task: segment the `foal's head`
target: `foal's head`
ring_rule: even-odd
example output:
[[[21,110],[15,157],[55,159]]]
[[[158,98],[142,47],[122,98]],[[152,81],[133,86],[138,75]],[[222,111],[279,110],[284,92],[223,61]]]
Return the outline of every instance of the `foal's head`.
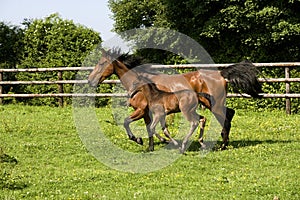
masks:
[[[129,91],[129,95],[132,97],[138,92],[140,91],[143,92],[144,95],[150,95],[154,92],[160,91],[157,87],[153,81],[145,77],[139,76],[138,77],[132,84],[132,86]]]

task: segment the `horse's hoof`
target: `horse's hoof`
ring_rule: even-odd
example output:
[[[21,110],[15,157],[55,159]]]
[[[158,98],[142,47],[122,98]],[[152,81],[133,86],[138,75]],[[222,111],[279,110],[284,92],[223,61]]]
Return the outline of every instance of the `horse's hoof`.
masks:
[[[138,144],[143,145],[143,142],[142,138],[138,137],[136,140],[136,141]]]

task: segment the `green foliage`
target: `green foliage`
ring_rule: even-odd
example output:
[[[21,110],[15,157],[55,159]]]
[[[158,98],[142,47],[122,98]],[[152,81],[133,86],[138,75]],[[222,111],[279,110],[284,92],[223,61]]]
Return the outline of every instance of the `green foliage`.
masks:
[[[10,25],[3,22],[0,22],[0,68],[5,68],[3,69],[11,68],[15,68],[16,65],[20,63],[21,57],[21,55],[23,51],[23,30],[20,28],[16,26]],[[12,80],[10,81],[16,80],[15,75],[14,73],[10,73],[8,74],[4,73],[3,76],[3,80]],[[3,93],[7,93],[14,90],[9,86],[3,86]]]
[[[38,19],[34,20],[28,24],[24,32],[24,36],[23,41],[25,45],[23,53],[22,61],[18,68],[30,68],[35,67],[39,68],[60,67],[73,67],[80,66],[85,59],[97,44],[98,46],[101,41],[100,35],[94,31],[83,26],[74,24],[74,22],[69,20],[65,20],[59,17],[58,14],[53,14],[43,19]],[[17,77],[20,80],[58,80],[57,72],[47,72],[43,73],[19,73]],[[19,90],[26,93],[55,93],[57,90],[57,86],[53,85],[29,85],[20,87]],[[42,104],[55,105],[56,103],[55,99],[51,98],[45,98],[43,99],[31,99],[30,103],[35,105]],[[75,73],[69,72],[63,72],[63,79],[75,79]],[[72,87],[66,85],[64,89],[66,93],[71,92]],[[22,103],[28,99],[21,99]]]
[[[245,58],[258,62],[272,62],[295,61],[299,60],[299,48],[297,44],[300,40],[299,35],[300,31],[299,10],[299,2],[275,1],[262,2],[256,1],[249,0],[245,1],[235,1],[225,2],[219,12],[206,22],[203,30],[200,34],[201,40],[209,52],[210,52],[217,62],[227,62],[238,61]],[[215,47],[221,45],[217,49]],[[214,47],[215,52],[211,47]]]
[[[23,51],[23,42],[22,44],[23,33],[22,29],[16,26],[8,25],[10,24],[5,24],[4,22],[0,22],[0,68],[14,68],[20,61],[20,57]]]
[[[184,0],[186,1],[174,0],[165,0],[161,1],[153,0],[145,1],[135,0],[131,1],[121,0],[110,0],[109,5],[113,13],[113,17],[115,21],[115,30],[119,32],[142,27],[161,27],[173,29],[190,36],[204,46],[216,62],[238,62],[246,58],[258,62],[268,62],[299,61],[299,56],[300,28],[299,13],[300,1],[280,1],[276,0],[265,2],[248,0],[242,1],[238,0],[230,1],[218,1],[212,0],[206,1]]]
[[[53,14],[43,19],[37,19],[31,22],[25,31],[24,42],[26,46],[24,48],[24,57],[21,68],[36,67],[54,67],[65,66],[70,67],[75,66],[79,66],[94,46],[99,44],[101,40],[98,34],[92,30],[79,25],[75,25],[73,21],[61,19],[57,14]]]
[[[18,158],[18,164],[14,167],[7,168],[6,183],[14,183],[18,186],[26,185],[15,189],[10,187],[0,188],[0,199],[135,199],[256,199],[269,200],[277,196],[281,199],[298,200],[300,196],[298,188],[300,176],[299,172],[300,130],[300,115],[285,116],[284,112],[277,111],[253,112],[245,110],[237,110],[232,125],[229,150],[223,151],[211,151],[204,157],[196,147],[190,150],[175,162],[163,169],[149,173],[141,174],[121,172],[109,168],[90,155],[80,140],[74,124],[71,107],[59,108],[6,105],[1,107],[0,124],[0,141],[6,144],[5,152]],[[112,142],[129,151],[140,153],[147,148],[136,144],[127,138],[124,128],[116,125],[109,108],[101,108],[96,111],[101,127]],[[133,133],[147,138],[145,128]],[[165,144],[154,143],[156,149]],[[209,112],[200,112],[205,116],[209,118]],[[0,173],[5,165],[0,162]],[[145,163],[145,165],[154,165],[157,163]],[[178,124],[169,127],[176,129]],[[133,122],[132,127],[139,126]]]

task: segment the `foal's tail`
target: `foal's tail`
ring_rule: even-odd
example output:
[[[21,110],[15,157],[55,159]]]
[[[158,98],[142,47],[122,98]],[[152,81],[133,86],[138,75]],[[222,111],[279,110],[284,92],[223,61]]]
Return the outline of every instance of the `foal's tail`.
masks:
[[[243,62],[237,64],[231,65],[227,67],[221,71],[221,75],[230,82],[232,87],[233,87],[234,92],[243,92],[248,94],[252,96],[253,97],[259,98],[262,96],[258,94],[263,92],[262,89],[261,85],[258,81],[257,74],[258,72],[256,68],[251,62],[247,61],[243,61]]]
[[[215,100],[213,96],[209,94],[200,92],[201,93],[197,93],[198,96],[201,96],[205,98],[209,101],[210,106],[213,107],[215,104]]]

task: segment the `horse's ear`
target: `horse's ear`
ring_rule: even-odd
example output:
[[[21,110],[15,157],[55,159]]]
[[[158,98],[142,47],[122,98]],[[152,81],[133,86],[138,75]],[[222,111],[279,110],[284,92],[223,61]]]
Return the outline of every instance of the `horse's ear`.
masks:
[[[101,52],[102,57],[107,57],[107,53],[102,47]]]
[[[110,53],[109,55],[109,52],[108,52],[103,49],[101,49],[101,53],[102,57],[107,57],[105,58],[109,57]]]

